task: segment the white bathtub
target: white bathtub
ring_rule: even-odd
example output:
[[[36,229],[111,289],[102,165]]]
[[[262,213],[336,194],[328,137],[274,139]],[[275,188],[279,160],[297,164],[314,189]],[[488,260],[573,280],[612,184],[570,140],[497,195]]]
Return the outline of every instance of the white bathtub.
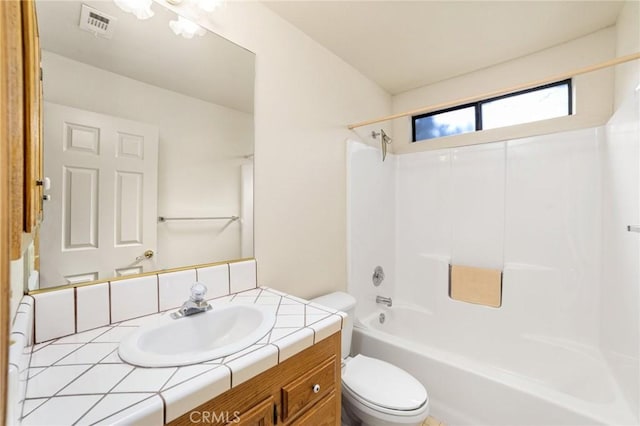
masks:
[[[352,353],[361,353],[391,362],[408,371],[424,384],[429,393],[432,416],[450,425],[573,425],[577,426],[598,424],[615,425],[637,424],[638,420],[611,373],[608,365],[598,350],[567,341],[536,336],[514,336],[509,338],[465,333],[454,324],[446,324],[447,330],[437,329],[432,314],[406,305],[380,310],[359,322],[354,330]],[[386,319],[382,325],[379,321],[379,313],[385,313]]]

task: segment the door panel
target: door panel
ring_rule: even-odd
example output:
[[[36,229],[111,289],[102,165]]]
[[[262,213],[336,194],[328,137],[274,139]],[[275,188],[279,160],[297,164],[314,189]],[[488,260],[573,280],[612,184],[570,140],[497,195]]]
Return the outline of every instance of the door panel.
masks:
[[[51,200],[46,203],[41,235],[41,287],[73,283],[157,269],[154,261],[141,257],[145,250],[157,250],[157,191],[158,129],[150,125],[46,102],[45,107],[45,127],[46,155],[45,172],[51,179]]]
[[[98,203],[99,169],[94,169],[71,167],[64,167],[62,202],[63,215],[64,219],[63,236],[64,251],[69,250],[93,248],[98,248]]]

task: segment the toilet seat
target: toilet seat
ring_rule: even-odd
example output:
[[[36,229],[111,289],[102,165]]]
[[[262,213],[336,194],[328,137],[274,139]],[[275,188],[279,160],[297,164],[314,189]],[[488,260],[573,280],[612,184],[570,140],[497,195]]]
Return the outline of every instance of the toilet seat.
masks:
[[[342,374],[343,391],[352,399],[377,412],[395,416],[415,416],[426,409],[428,397],[424,386],[406,371],[384,361],[357,354],[354,358],[346,358]],[[394,392],[387,392],[391,388]]]

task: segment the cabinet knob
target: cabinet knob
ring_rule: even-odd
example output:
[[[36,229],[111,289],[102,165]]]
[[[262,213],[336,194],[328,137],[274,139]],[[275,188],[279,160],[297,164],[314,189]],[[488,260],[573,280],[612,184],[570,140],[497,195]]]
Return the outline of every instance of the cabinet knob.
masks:
[[[320,391],[320,386],[319,384],[315,384],[312,389],[313,389],[314,394],[315,393],[319,393]]]

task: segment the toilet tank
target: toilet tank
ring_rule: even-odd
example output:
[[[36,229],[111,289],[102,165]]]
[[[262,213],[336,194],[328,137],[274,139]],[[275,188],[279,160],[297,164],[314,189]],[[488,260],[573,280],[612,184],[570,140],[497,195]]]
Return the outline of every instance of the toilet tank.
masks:
[[[334,292],[310,300],[320,305],[347,313],[348,317],[343,321],[342,332],[342,339],[341,343],[342,347],[342,360],[349,356],[350,352],[353,324],[353,320],[355,312],[356,300],[354,297],[347,293],[343,292]]]

